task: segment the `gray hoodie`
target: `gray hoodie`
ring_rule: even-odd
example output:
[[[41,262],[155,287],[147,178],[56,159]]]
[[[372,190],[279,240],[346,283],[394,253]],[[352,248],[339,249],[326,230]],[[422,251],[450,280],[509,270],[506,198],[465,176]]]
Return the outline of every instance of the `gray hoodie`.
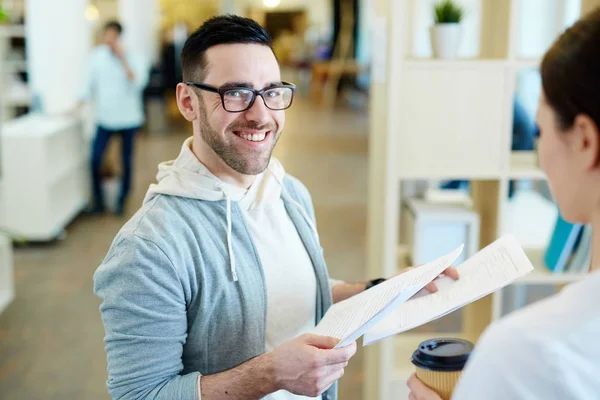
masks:
[[[150,186],[142,207],[116,236],[105,258],[94,275],[94,291],[102,300],[100,311],[106,331],[105,337],[109,378],[107,383],[111,396],[116,399],[196,399],[197,376],[217,373],[234,367],[265,352],[265,335],[267,302],[264,276],[259,256],[242,216],[239,202],[249,199],[258,204],[263,199],[280,196],[312,260],[317,280],[316,323],[320,320],[332,303],[327,271],[315,226],[314,212],[308,191],[298,180],[286,174],[279,162],[273,157],[266,172],[260,175],[250,190],[259,191],[248,197],[245,190],[224,183],[215,177],[199,162],[190,149],[191,138],[185,141],[178,159],[159,165],[158,184]],[[335,384],[323,395],[324,399],[337,399],[337,388]]]

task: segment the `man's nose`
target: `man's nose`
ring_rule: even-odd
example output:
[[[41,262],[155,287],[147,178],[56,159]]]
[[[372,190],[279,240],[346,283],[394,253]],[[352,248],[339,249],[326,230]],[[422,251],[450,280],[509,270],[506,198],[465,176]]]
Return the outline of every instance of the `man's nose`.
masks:
[[[245,112],[245,116],[247,120],[256,122],[261,125],[267,124],[271,119],[271,110],[266,107],[264,100],[261,96],[257,96],[252,106]]]

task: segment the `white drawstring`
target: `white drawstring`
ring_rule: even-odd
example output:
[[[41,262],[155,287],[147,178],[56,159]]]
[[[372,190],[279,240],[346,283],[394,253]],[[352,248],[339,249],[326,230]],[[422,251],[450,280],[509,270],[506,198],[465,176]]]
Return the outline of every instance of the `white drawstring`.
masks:
[[[226,200],[227,237],[227,242],[230,264],[231,273],[234,281],[237,282],[238,280],[236,269],[235,259],[232,246],[232,228],[231,205],[231,201],[221,184],[217,184],[217,188],[222,192]],[[310,227],[314,234],[318,243],[320,243],[318,232],[314,223],[302,205],[297,202],[289,193],[282,181],[274,173],[273,175],[280,185],[283,191],[286,195],[289,201],[291,201],[301,214]]]
[[[227,207],[227,218],[228,232],[227,234],[228,248],[230,260],[230,266],[233,279],[236,283],[238,280],[237,274],[236,270],[235,259],[232,247],[232,232],[231,209],[231,200],[226,195]]]
[[[226,208],[227,230],[227,242],[231,273],[234,281],[237,282],[238,278],[236,270],[235,259],[232,246],[232,229],[231,206],[231,201],[227,194],[221,185],[217,183],[217,186],[222,192],[226,200]]]

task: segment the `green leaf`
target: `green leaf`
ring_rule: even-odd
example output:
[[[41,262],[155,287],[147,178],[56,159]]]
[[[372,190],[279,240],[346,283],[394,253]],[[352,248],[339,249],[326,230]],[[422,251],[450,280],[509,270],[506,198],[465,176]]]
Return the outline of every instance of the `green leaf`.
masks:
[[[446,23],[459,23],[462,19],[464,14],[463,7],[456,5],[454,1],[450,0],[445,0],[438,3],[434,6],[435,18],[435,24]]]
[[[9,20],[10,19],[10,15],[9,12],[2,7],[0,5],[0,22],[4,22]]]

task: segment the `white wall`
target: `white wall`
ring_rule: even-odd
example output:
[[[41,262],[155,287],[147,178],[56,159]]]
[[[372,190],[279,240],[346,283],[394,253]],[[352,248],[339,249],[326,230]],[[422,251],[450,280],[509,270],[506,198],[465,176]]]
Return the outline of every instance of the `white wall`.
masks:
[[[70,109],[76,102],[87,68],[88,56],[91,46],[91,27],[84,15],[89,0],[27,0],[26,7],[26,29],[27,53],[29,77],[32,94],[39,95],[43,110],[47,113],[59,113]]]
[[[538,59],[545,53],[559,34],[567,27],[573,24],[580,17],[581,0],[520,0],[521,10],[519,24],[519,34],[517,44],[517,57],[523,59]],[[517,95],[531,117],[535,118],[539,98],[541,94],[541,78],[538,69],[532,68],[523,70],[519,75],[517,85]]]
[[[127,47],[133,49],[144,58],[149,63],[157,62],[159,55],[159,38],[160,10],[158,0],[119,0],[118,4],[119,18],[124,28],[123,37],[123,41]]]
[[[578,19],[581,6],[581,0],[521,0],[520,5],[521,9],[519,15],[519,39],[517,49],[517,56],[524,59],[540,57],[550,46],[556,37],[567,27],[573,23]]]
[[[357,47],[357,51],[356,58],[358,63],[364,65],[369,63],[371,56],[371,46],[373,23],[375,14],[370,0],[359,0],[359,13]]]

